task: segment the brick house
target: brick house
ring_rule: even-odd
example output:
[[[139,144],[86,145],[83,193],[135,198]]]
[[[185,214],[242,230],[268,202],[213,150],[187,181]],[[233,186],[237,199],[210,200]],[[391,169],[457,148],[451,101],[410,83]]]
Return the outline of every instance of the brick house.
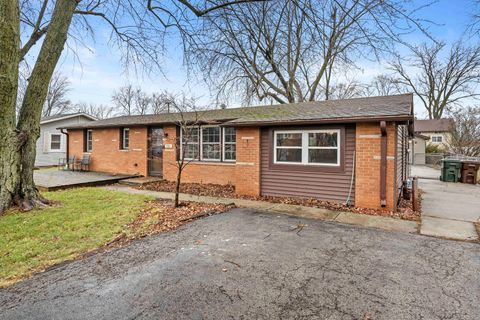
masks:
[[[195,133],[182,153],[176,150],[174,142],[182,133],[178,125],[179,115],[174,113],[153,115],[124,116],[92,122],[87,124],[67,127],[69,154],[80,158],[85,153],[91,153],[91,170],[104,172],[138,174],[146,176],[160,176],[167,180],[174,180],[176,173],[175,162],[181,153],[193,160],[184,171],[183,182],[192,182],[234,185],[238,194],[256,196],[312,197],[324,200],[350,203],[362,207],[395,209],[401,195],[402,183],[407,177],[408,141],[413,121],[413,96],[409,94],[391,96],[296,103],[283,105],[222,109],[185,113],[184,118],[189,119],[196,124],[190,131]]]

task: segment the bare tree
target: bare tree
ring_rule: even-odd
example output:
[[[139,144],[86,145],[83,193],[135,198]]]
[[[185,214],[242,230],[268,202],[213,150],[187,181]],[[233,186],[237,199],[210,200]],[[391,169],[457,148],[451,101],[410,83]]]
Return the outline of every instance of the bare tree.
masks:
[[[183,25],[189,24],[197,18],[231,6],[239,6],[246,2],[256,0],[236,0],[216,2],[204,0],[184,0],[166,3],[158,0],[69,0],[55,1],[43,0],[37,1],[23,0],[17,1],[0,1],[0,137],[0,207],[0,214],[14,203],[26,210],[49,202],[37,191],[33,178],[33,171],[36,152],[36,142],[40,134],[40,120],[50,81],[65,46],[71,49],[74,54],[76,45],[83,45],[94,38],[97,23],[103,23],[111,29],[111,35],[109,45],[114,46],[122,53],[122,62],[126,65],[142,65],[152,71],[152,66],[161,68],[162,56],[165,52],[164,41],[168,29],[176,28],[184,40],[189,35]],[[23,62],[34,65],[27,77],[28,81],[24,95],[21,101],[17,119],[16,111],[19,77],[19,68]],[[37,43],[41,43],[40,50],[31,50]]]
[[[368,0],[364,1],[340,0],[316,1],[273,0],[265,2],[246,4],[233,11],[228,9],[219,10],[214,17],[202,19],[203,29],[195,34],[195,44],[190,47],[191,61],[197,64],[199,71],[220,95],[226,96],[232,92],[244,92],[244,100],[248,103],[254,100],[270,100],[280,103],[315,100],[329,97],[330,84],[335,73],[335,66],[352,66],[355,58],[373,59],[393,50],[394,42],[400,41],[400,35],[416,28],[423,30],[419,20],[414,17],[413,10],[406,10],[406,1],[384,0]]]
[[[144,115],[149,113],[151,105],[151,98],[148,94],[144,92],[139,88],[138,87],[135,91],[134,98],[134,112],[135,114]]]
[[[341,82],[333,84],[329,83],[329,89],[326,89],[326,92],[328,92],[328,96],[324,97],[327,99],[348,99],[363,96],[365,91],[365,85],[358,82],[352,79],[351,81],[345,82]]]
[[[368,96],[384,96],[403,93],[407,91],[406,88],[402,88],[396,80],[391,76],[382,74],[377,76],[366,86],[365,95]]]
[[[142,115],[150,113],[152,109],[159,107],[157,105],[153,105],[153,103],[158,103],[158,100],[154,100],[155,96],[151,96],[143,91],[140,87],[134,87],[131,85],[127,85],[119,88],[118,91],[115,91],[112,96],[112,101],[114,104],[117,111],[123,115]]]
[[[113,93],[112,97],[112,101],[117,109],[121,114],[126,115],[130,115],[134,114],[135,110],[135,100],[136,90],[133,86],[129,84],[130,85],[123,86]]]
[[[198,112],[196,112],[195,101],[184,96],[177,98],[171,95],[167,96],[165,96],[165,99],[170,99],[169,104],[177,115],[178,117],[176,124],[180,130],[180,135],[177,135],[174,139],[170,138],[170,140],[175,147],[175,150],[177,154],[175,161],[171,163],[176,169],[177,173],[175,183],[175,189],[174,206],[175,208],[179,206],[179,197],[182,175],[185,168],[193,161],[199,157],[199,144],[191,144],[191,142],[198,142],[200,133]]]
[[[396,82],[400,85],[413,91],[420,99],[427,112],[430,119],[440,119],[446,111],[456,106],[465,99],[474,98],[479,95],[477,88],[480,81],[480,46],[467,46],[460,40],[447,49],[445,43],[439,43],[431,45],[424,44],[411,47],[411,55],[407,57],[396,56],[395,61],[391,62],[390,67],[396,74]]]
[[[161,93],[153,93],[150,98],[151,104],[152,113],[154,114],[167,113],[173,112],[172,99],[172,95],[165,91]]]
[[[110,117],[114,115],[113,112],[114,111],[112,107],[102,104],[96,104],[92,103],[80,102],[74,106],[74,110],[77,112],[82,112],[90,115],[93,116],[98,119],[105,119]]]
[[[59,73],[54,73],[50,81],[45,102],[42,113],[44,117],[63,113],[68,110],[71,105],[71,101],[67,99],[67,95],[70,90],[70,83],[68,78]]]
[[[447,143],[451,152],[458,154],[475,157],[480,157],[480,106],[475,107],[459,108],[451,113],[450,115],[453,120],[453,124],[450,135],[447,139]]]

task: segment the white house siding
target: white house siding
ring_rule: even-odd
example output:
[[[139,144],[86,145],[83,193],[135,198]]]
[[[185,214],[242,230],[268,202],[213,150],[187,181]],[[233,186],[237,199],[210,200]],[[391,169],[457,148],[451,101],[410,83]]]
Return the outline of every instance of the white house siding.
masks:
[[[418,137],[415,137],[415,138],[411,140],[410,153],[410,163],[416,165],[423,165],[426,163],[425,152],[426,144],[426,140],[423,139]]]
[[[430,137],[430,139],[426,142],[427,146],[429,144],[436,145],[446,150],[447,151],[449,150],[449,146],[448,143],[450,139],[451,134],[448,132],[418,132],[421,134]],[[442,137],[442,141],[441,143],[435,142],[432,141],[432,137],[438,137],[440,136]]]
[[[46,166],[57,165],[60,159],[66,157],[66,136],[56,129],[59,127],[73,125],[82,123],[92,121],[84,116],[80,115],[71,118],[49,122],[41,125],[40,136],[36,144],[36,153],[35,166],[41,167],[42,166]],[[49,137],[51,133],[56,133],[61,134],[61,151],[49,151]]]

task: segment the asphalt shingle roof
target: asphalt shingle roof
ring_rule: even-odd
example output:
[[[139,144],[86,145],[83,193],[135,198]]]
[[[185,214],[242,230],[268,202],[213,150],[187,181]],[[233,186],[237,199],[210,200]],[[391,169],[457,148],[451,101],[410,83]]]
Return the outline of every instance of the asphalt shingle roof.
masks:
[[[432,119],[430,120],[415,120],[415,132],[447,132],[451,130],[451,126],[453,125],[453,120],[451,119]]]
[[[290,124],[309,122],[325,122],[337,120],[346,120],[353,121],[360,120],[397,118],[401,117],[413,119],[413,94],[398,95],[362,98],[295,103],[289,104],[264,106],[218,109],[184,113],[183,116],[186,121],[213,122],[222,122],[226,125],[253,125]],[[177,123],[181,118],[179,113],[170,113],[168,114],[123,116],[108,119],[100,120],[69,128],[84,128],[107,127],[162,124]]]

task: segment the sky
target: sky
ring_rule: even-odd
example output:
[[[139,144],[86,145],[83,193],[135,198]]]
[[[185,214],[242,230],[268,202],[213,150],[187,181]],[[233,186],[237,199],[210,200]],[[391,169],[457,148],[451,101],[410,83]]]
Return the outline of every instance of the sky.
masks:
[[[65,51],[56,69],[68,78],[72,84],[69,98],[73,103],[82,102],[111,105],[111,97],[114,90],[126,84],[132,84],[140,87],[147,92],[162,91],[166,90],[175,93],[183,93],[198,98],[199,103],[203,105],[211,104],[213,100],[207,86],[198,79],[188,74],[182,63],[182,50],[177,39],[173,38],[167,41],[168,52],[163,63],[163,73],[154,71],[149,75],[137,75],[133,72],[126,72],[119,61],[119,53],[107,43],[108,27],[102,24],[96,25],[98,35],[95,43],[88,47],[79,47],[77,51],[78,59],[70,51]],[[436,25],[430,25],[430,32],[438,39],[451,42],[458,38],[462,33],[471,16],[473,7],[473,0],[442,0],[420,11],[417,15],[433,21]],[[364,82],[385,71],[385,64],[376,62],[362,62],[360,71],[356,73],[357,79]],[[412,43],[420,42],[426,39],[420,33],[408,35],[407,40]],[[424,114],[417,103],[417,113],[420,117]],[[240,101],[232,103],[229,107],[240,106]]]

